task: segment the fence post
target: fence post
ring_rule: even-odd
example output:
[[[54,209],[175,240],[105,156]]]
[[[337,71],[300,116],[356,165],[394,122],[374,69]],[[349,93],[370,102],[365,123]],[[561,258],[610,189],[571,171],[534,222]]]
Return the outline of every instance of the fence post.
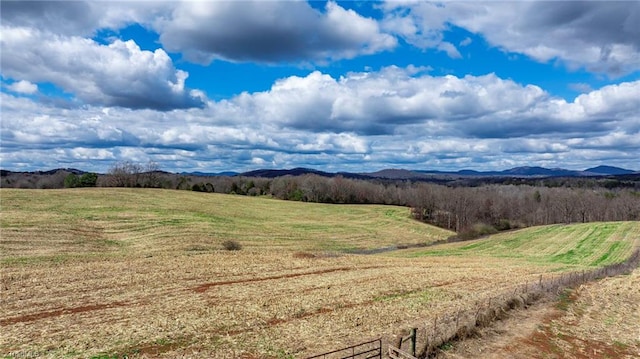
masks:
[[[411,355],[415,356],[416,354],[416,346],[417,328],[412,328],[411,331],[410,335],[411,337]]]

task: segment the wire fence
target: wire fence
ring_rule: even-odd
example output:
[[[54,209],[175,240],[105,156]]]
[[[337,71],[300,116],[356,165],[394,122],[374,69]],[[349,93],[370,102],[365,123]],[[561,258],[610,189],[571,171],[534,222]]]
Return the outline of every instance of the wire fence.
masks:
[[[426,358],[437,352],[442,345],[449,342],[464,339],[477,333],[478,329],[489,325],[497,320],[505,318],[510,310],[526,307],[547,295],[557,295],[568,288],[573,287],[598,279],[630,272],[640,264],[640,248],[623,262],[606,266],[601,268],[550,275],[541,275],[536,281],[530,281],[503,291],[503,292],[479,302],[474,306],[438,315],[421,327],[404,330],[402,334],[415,331],[415,343],[410,344],[417,349],[414,355],[419,358]],[[396,347],[402,349],[403,344],[399,339]]]
[[[378,339],[310,357],[306,359],[357,359],[382,358],[387,351],[382,347],[386,344],[389,355],[396,358],[403,357],[407,352],[401,349],[408,350],[412,353],[408,357],[426,358],[436,353],[441,346],[449,342],[464,339],[475,334],[479,328],[488,326],[495,321],[505,318],[510,310],[527,307],[546,295],[559,295],[563,290],[598,279],[630,272],[640,264],[640,248],[624,261],[595,269],[548,275],[541,275],[536,281],[529,281],[505,290],[498,294],[478,302],[473,306],[452,312],[439,314],[420,327],[407,329],[393,338]],[[408,347],[402,348],[408,337],[412,337]]]

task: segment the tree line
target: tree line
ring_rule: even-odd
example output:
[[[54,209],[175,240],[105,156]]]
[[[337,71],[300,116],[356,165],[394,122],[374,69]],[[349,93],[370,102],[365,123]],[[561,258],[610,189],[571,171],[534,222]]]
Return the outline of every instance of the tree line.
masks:
[[[88,174],[78,175],[68,174],[59,186],[72,187],[90,186],[164,188],[254,196],[270,196],[279,199],[323,203],[344,204],[380,204],[405,206],[411,208],[411,214],[415,219],[457,232],[461,235],[473,236],[516,228],[557,223],[640,220],[640,192],[637,187],[628,186],[612,188],[605,183],[586,182],[582,179],[568,180],[561,187],[532,184],[530,180],[524,183],[475,185],[471,187],[446,185],[404,180],[368,179],[353,179],[340,176],[328,177],[312,174],[271,178],[232,176],[200,176],[175,174],[161,171],[156,163],[138,164],[131,162],[120,162],[111,167],[105,175]],[[56,188],[55,184],[45,188]],[[3,188],[7,185],[4,177]]]
[[[584,188],[558,187],[546,187],[526,185],[502,185],[496,184],[473,187],[454,187],[422,182],[348,179],[339,176],[329,178],[311,174],[295,177],[286,176],[273,179],[253,178],[211,178],[211,186],[217,192],[250,195],[269,195],[280,199],[324,203],[347,204],[384,204],[410,207],[413,218],[460,233],[480,231],[504,230],[529,226],[562,223],[640,220],[640,192],[630,188],[609,189],[604,187]]]
[[[526,184],[487,184],[470,187],[446,185],[403,180],[365,179],[351,179],[340,176],[328,177],[312,174],[297,176],[284,176],[275,178],[214,176],[208,177],[170,174],[157,171],[156,164],[145,168],[128,165],[113,167],[101,182],[105,186],[159,187],[208,192],[255,196],[267,195],[279,199],[321,203],[344,204],[381,204],[407,206],[415,219],[471,236],[516,228],[557,223],[640,220],[640,191],[632,187],[611,188],[606,183],[586,182],[582,179],[568,180],[562,187]]]

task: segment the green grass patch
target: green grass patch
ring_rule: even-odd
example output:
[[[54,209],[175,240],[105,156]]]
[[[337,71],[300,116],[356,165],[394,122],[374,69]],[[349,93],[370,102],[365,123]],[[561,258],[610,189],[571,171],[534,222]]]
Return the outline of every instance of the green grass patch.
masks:
[[[481,246],[483,244],[481,243],[473,243],[460,248],[460,250],[464,251],[471,250],[475,249]]]
[[[401,298],[406,297],[416,292],[417,291],[411,291],[407,292],[400,292],[382,295],[374,298],[374,301],[381,302],[390,301],[392,300]]]
[[[616,348],[625,350],[629,348],[630,345],[619,341],[614,341],[613,344]]]
[[[581,226],[587,228],[585,233],[581,233],[582,231],[578,230],[570,232],[571,233],[581,237],[577,242],[574,247],[565,252],[559,253],[552,257],[551,261],[567,264],[581,264],[588,263],[589,259],[593,257],[596,252],[599,251],[604,244],[618,228],[618,225],[611,223],[598,223],[588,227]],[[609,259],[611,253],[604,258],[605,259],[600,260],[602,257],[592,263],[596,263],[594,264],[603,263],[608,257]]]
[[[562,224],[528,228],[511,232],[501,233],[471,242],[452,243],[421,249],[404,251],[399,255],[410,257],[435,256],[472,256],[519,259],[542,265],[560,265],[564,268],[588,267],[601,266],[622,262],[632,253],[634,249],[640,247],[640,222],[597,222],[566,225]]]
[[[616,258],[616,255],[620,252],[624,252],[628,251],[629,243],[621,241],[617,241],[612,243],[611,244],[605,253],[601,255],[598,259],[593,262],[592,265],[597,266],[604,264],[609,264],[613,258]]]

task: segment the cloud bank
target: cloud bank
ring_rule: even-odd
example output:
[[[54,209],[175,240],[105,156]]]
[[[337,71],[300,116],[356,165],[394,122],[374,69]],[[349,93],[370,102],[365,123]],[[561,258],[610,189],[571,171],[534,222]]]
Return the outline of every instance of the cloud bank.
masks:
[[[530,164],[553,167],[584,168],[600,163],[635,168],[640,150],[640,19],[640,2],[431,2],[394,1],[372,4],[327,2],[323,7],[303,1],[203,1],[165,2],[1,1],[0,50],[2,66],[0,154],[3,167],[28,170],[67,167],[104,171],[116,160],[157,161],[164,170],[183,171],[251,170],[257,167],[314,167],[326,170],[365,171],[391,167],[450,169],[497,169]],[[469,53],[483,47],[500,49],[506,57],[517,55],[547,66],[586,74],[565,85],[581,93],[573,98],[556,96],[545,87],[515,78],[502,78],[492,71],[471,75],[449,76],[434,63],[440,57],[450,59],[450,67],[469,60]],[[220,69],[231,68],[279,73],[262,88],[222,97],[214,95]],[[238,70],[234,82],[252,81]],[[602,86],[593,78],[615,79]]]
[[[490,44],[506,51],[523,54],[541,62],[547,62],[557,60],[572,69],[585,68],[589,71],[604,73],[614,77],[640,70],[640,3],[636,1],[547,1],[449,2],[439,3],[386,1],[383,6],[385,12],[384,27],[417,47],[428,48],[442,48],[454,58],[459,54],[453,44],[444,41],[444,34],[453,26],[461,27],[473,33],[481,34]]]
[[[73,163],[92,156],[97,160],[111,161],[125,155],[140,161],[153,159],[173,168],[188,169],[227,169],[226,160],[237,164],[236,169],[252,169],[257,165],[282,167],[313,164],[344,169],[370,164],[377,168],[394,165],[404,165],[411,168],[431,166],[455,168],[480,163],[495,169],[526,163],[534,159],[539,163],[570,162],[569,153],[576,163],[629,157],[640,150],[640,112],[635,97],[640,91],[640,81],[608,86],[577,97],[572,103],[552,96],[536,86],[518,84],[491,74],[477,77],[432,76],[425,73],[416,73],[414,68],[389,67],[376,72],[353,73],[337,78],[315,71],[304,77],[290,77],[279,80],[268,91],[242,94],[231,99],[208,103],[207,107],[166,112],[151,110],[93,107],[68,110],[40,104],[30,99],[3,94],[3,124],[2,141],[4,149],[29,147],[29,151],[9,152],[4,158],[14,163],[27,163],[32,157],[50,158],[43,166],[50,167],[56,162]],[[55,159],[47,155],[51,150],[58,153]]]

